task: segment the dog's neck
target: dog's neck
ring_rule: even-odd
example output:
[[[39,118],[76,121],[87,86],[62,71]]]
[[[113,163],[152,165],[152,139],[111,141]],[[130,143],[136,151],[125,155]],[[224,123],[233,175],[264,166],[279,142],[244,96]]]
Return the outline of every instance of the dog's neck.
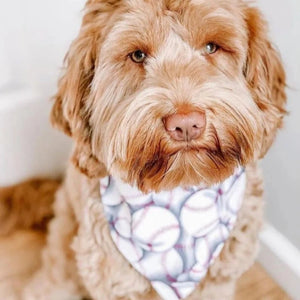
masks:
[[[246,176],[244,170],[240,168],[229,178],[223,182],[208,188],[193,187],[185,189],[179,187],[173,190],[156,193],[143,194],[136,188],[124,183],[119,179],[108,177],[101,180],[100,185],[100,191],[107,219],[110,226],[111,235],[118,249],[134,268],[151,281],[153,286],[163,299],[170,300],[182,299],[188,296],[205,276],[209,267],[221,251],[236,221],[238,212],[241,206],[246,185]]]

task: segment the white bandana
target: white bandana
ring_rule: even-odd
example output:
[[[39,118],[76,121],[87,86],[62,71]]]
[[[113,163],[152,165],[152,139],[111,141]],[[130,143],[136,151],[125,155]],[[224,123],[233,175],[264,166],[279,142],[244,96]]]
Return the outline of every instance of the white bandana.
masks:
[[[235,223],[243,199],[246,183],[246,176],[243,169],[239,169],[236,173],[220,184],[207,188],[192,187],[187,190],[179,187],[173,190],[156,193],[143,194],[140,190],[111,177],[101,178],[101,194],[106,216],[110,225],[111,235],[118,249],[134,268],[149,280],[162,299],[169,300],[175,300],[182,299],[190,295],[206,274],[208,269],[220,253]]]

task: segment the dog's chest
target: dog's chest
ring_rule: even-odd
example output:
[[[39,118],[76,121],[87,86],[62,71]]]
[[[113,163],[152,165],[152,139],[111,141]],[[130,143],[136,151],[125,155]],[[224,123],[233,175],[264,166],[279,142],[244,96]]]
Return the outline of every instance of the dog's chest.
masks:
[[[220,253],[236,221],[238,212],[241,206],[246,185],[246,176],[244,170],[238,169],[235,174],[222,183],[209,188],[192,187],[188,189],[178,188],[171,191],[166,191],[158,193],[143,194],[137,189],[126,184],[117,179],[110,177],[100,180],[100,190],[106,216],[110,226],[111,236],[118,249],[137,271],[147,278],[162,298],[168,300],[176,300],[186,298],[206,275],[208,269]]]

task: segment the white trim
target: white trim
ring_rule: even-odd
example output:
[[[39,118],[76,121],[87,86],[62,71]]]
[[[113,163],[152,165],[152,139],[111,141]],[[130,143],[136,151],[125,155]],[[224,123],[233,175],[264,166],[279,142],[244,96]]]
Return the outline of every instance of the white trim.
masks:
[[[300,251],[285,237],[273,227],[269,224],[266,224],[260,236],[261,243],[261,247],[258,259],[259,262],[280,286],[295,300],[300,300]]]

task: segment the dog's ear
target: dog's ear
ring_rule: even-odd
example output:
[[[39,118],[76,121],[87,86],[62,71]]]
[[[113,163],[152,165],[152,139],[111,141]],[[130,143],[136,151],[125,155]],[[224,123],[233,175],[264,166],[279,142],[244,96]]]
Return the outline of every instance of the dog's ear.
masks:
[[[278,53],[273,47],[267,36],[268,30],[267,25],[259,10],[253,7],[247,7],[245,15],[248,27],[249,43],[249,47],[246,66],[244,72],[254,98],[264,115],[265,125],[264,139],[263,140],[260,156],[263,157],[271,145],[275,137],[278,128],[282,127],[282,120],[286,112],[285,110],[286,98],[285,90],[286,84],[285,74],[281,60]]]
[[[53,125],[63,131],[70,136],[74,136],[78,132],[78,128],[87,125],[83,124],[85,119],[84,112],[85,103],[89,95],[90,84],[92,83],[94,73],[96,42],[91,34],[82,29],[78,37],[71,45],[65,59],[65,68],[64,73],[58,84],[58,90],[54,98],[55,102],[52,109],[51,116],[51,121]]]
[[[113,1],[89,0],[86,5],[85,10],[86,11],[78,37],[73,41],[65,58],[65,70],[58,84],[58,90],[54,98],[55,102],[52,109],[51,116],[51,121],[53,125],[63,131],[75,140],[75,147],[72,159],[73,163],[84,173],[90,177],[101,177],[106,172],[103,164],[93,155],[91,150],[90,141],[92,130],[89,125],[89,110],[87,106],[88,100],[90,96],[90,91],[94,76],[94,71],[97,60],[97,56],[101,45],[102,33],[108,22],[108,18],[120,1],[118,0]]]

